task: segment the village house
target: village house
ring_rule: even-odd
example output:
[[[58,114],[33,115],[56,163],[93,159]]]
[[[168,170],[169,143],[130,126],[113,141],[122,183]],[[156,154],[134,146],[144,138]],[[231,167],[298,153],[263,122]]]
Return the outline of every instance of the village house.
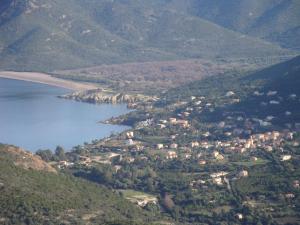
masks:
[[[131,139],[127,139],[125,142],[126,145],[130,146],[135,144],[133,140]]]
[[[192,155],[190,154],[186,154],[184,155],[185,159],[191,159],[192,157]]]
[[[236,213],[236,218],[240,220],[243,220],[243,214],[239,213],[237,215]]]
[[[272,100],[268,103],[275,105],[281,104],[280,103],[280,102],[275,100]]]
[[[285,114],[287,116],[291,116],[293,114],[289,111],[286,111]]]
[[[199,163],[197,164],[202,165],[206,165],[206,161],[205,160],[201,160],[197,162]]]
[[[247,172],[249,171],[243,170],[239,172],[238,176],[239,178],[248,177],[249,173]]]
[[[198,101],[193,104],[197,106],[200,105],[201,105],[202,101]]]
[[[232,99],[231,103],[239,103],[241,100],[238,98],[234,98],[236,99]]]
[[[228,91],[225,96],[228,97],[234,96],[236,94],[232,91]]]
[[[265,146],[264,149],[268,152],[272,152],[273,151],[273,147],[271,146]]]
[[[158,121],[162,124],[167,124],[168,121],[166,120],[160,120]]]
[[[263,96],[265,94],[263,92],[255,91],[253,94],[253,95],[258,96]]]
[[[273,140],[277,140],[280,136],[280,132],[274,131],[271,133],[271,137]]]
[[[144,207],[151,203],[153,204],[157,204],[157,199],[155,198],[146,198],[148,199],[138,200],[136,203],[137,205],[141,207]]]
[[[267,94],[267,96],[273,96],[277,95],[277,91],[269,91]]]
[[[213,146],[214,145],[212,145],[207,142],[201,142],[200,147],[203,148],[207,149]]]
[[[127,157],[122,160],[128,163],[133,163],[135,160],[135,158],[131,157]]]
[[[246,152],[248,150],[246,148],[242,147],[237,147],[236,150],[238,153],[242,154]]]
[[[225,136],[229,137],[233,135],[232,134],[231,132],[225,132],[225,134],[224,132]]]
[[[219,155],[215,158],[218,160],[224,160],[224,156],[220,154],[221,155]]]
[[[206,132],[202,134],[204,137],[209,137],[211,135],[209,131]]]
[[[84,156],[78,156],[80,157],[80,161],[79,164],[87,166],[90,165],[91,161],[92,162],[91,158]]]
[[[178,148],[178,144],[174,143],[173,142],[170,146],[171,149],[177,149]]]
[[[218,151],[213,151],[212,155],[215,159],[220,153]]]
[[[261,102],[260,105],[263,106],[267,106],[267,103],[265,102]]]
[[[221,177],[217,177],[212,179],[213,183],[220,186],[221,185],[223,185],[223,181]]]
[[[164,145],[162,144],[157,144],[156,146],[158,150],[159,148],[159,150],[164,148]]]
[[[183,112],[183,114],[185,117],[189,117],[190,116],[190,112]]]
[[[293,187],[297,189],[300,188],[300,184],[299,180],[294,180],[293,183]]]
[[[174,151],[168,151],[167,154],[166,158],[169,159],[174,159],[178,157],[177,153]]]
[[[178,120],[176,124],[184,128],[188,128],[189,126],[189,122],[186,120]]]
[[[169,137],[173,140],[175,140],[177,135],[172,135]]]
[[[166,126],[165,124],[159,124],[157,125],[159,129],[163,129],[167,127]]]
[[[285,138],[288,140],[290,140],[290,141],[294,139],[294,133],[292,132],[288,132],[285,134]]]
[[[299,147],[300,145],[300,143],[298,142],[293,142],[292,146],[293,144],[293,147]]]
[[[134,138],[134,132],[132,131],[128,132],[127,131],[126,136],[129,140],[130,139]]]
[[[259,159],[256,157],[251,157],[252,162],[253,161],[257,161]]]
[[[117,173],[122,167],[123,166],[117,165],[116,165],[113,167],[115,172]]]
[[[223,177],[229,174],[227,173],[229,172],[221,171],[219,172],[213,173],[209,176],[213,178],[219,177]]]
[[[288,199],[296,198],[294,197],[296,196],[292,193],[288,193],[284,195],[286,196],[285,197]]]
[[[272,116],[268,116],[264,119],[269,122],[270,121],[271,121],[276,117]]]
[[[281,161],[288,161],[292,159],[292,156],[290,155],[282,155],[281,157]]]
[[[214,151],[212,154],[213,157],[218,160],[223,160],[224,158],[225,157],[218,152],[219,151]]]
[[[196,142],[191,142],[191,144],[190,144],[192,148],[200,147],[199,146],[199,142],[195,141]]]
[[[102,157],[100,156],[92,156],[91,159],[92,162],[99,163],[102,159]]]
[[[252,137],[251,135],[250,139],[247,140],[245,144],[245,147],[246,149],[255,148],[254,142]]]
[[[61,169],[62,168],[66,168],[74,165],[74,163],[72,162],[64,161],[60,161],[58,164],[58,168]]]
[[[172,124],[176,124],[177,123],[177,119],[175,118],[169,118],[169,122]]]

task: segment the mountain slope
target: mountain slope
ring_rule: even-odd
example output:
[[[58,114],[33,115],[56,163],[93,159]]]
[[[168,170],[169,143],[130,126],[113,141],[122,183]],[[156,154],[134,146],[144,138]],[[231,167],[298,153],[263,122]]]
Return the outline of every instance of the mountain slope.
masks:
[[[267,68],[259,71],[244,74],[239,72],[230,72],[221,76],[213,76],[169,91],[163,98],[164,102],[171,103],[180,100],[188,101],[191,96],[206,96],[208,100],[214,102],[215,109],[211,112],[207,112],[201,116],[202,119],[212,121],[221,121],[225,119],[228,114],[241,114],[250,118],[258,119],[262,121],[270,117],[274,126],[284,127],[288,124],[293,125],[300,122],[300,98],[300,55],[290,60]],[[235,93],[231,98],[226,95],[229,91]],[[238,102],[231,103],[233,99],[238,99]]]
[[[128,62],[181,59],[188,58],[241,58],[275,56],[292,53],[279,47],[255,38],[245,36],[212,23],[170,6],[170,2],[159,0],[149,2],[144,0],[135,1],[131,0],[103,1],[70,0],[56,1],[43,0],[39,1],[33,0],[22,1],[18,0],[5,0],[0,6],[0,68],[14,70],[37,70],[50,71],[56,69],[67,69],[95,65]]]
[[[100,186],[66,175],[49,172],[48,170],[24,169],[24,165],[28,160],[27,153],[15,147],[0,144],[0,222],[4,224],[103,224],[107,224],[114,221],[118,224],[135,224],[128,221],[135,221],[139,224],[147,221],[155,216],[148,213],[138,208],[104,187]],[[38,158],[36,155],[31,158]],[[115,221],[125,221],[118,223]],[[16,158],[18,163],[16,164]]]
[[[300,21],[300,2],[297,0],[234,0],[191,0],[190,6],[190,10],[193,14],[233,30],[256,37],[262,38],[269,41],[280,44],[281,46],[293,49],[300,49],[299,33]]]

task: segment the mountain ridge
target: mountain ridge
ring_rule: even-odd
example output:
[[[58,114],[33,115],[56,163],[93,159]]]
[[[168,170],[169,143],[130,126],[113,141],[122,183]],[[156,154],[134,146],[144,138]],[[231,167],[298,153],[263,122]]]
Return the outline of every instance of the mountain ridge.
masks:
[[[241,34],[199,17],[169,6],[171,4],[158,0],[148,3],[143,0],[137,1],[93,1],[77,0],[54,2],[46,0],[39,1],[29,0],[25,2],[16,0],[6,0],[0,11],[0,65],[0,69],[26,71],[30,70],[47,71],[76,68],[105,64],[115,64],[129,62],[141,62],[196,58],[244,58],[276,56],[294,54],[293,51],[286,50],[268,42]]]

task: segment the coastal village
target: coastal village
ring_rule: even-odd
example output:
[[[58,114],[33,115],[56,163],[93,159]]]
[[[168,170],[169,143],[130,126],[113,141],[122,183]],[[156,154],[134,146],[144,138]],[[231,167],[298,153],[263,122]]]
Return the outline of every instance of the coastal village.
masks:
[[[284,129],[276,129],[276,124],[271,123],[277,119],[271,114],[263,118],[247,116],[244,112],[231,112],[223,111],[219,121],[207,123],[201,120],[203,114],[214,113],[217,109],[217,103],[203,96],[190,96],[190,101],[181,101],[168,105],[166,112],[161,113],[161,109],[155,106],[155,101],[143,106],[146,119],[142,120],[137,116],[132,130],[117,134],[102,140],[96,140],[91,143],[75,147],[68,158],[73,160],[65,160],[57,162],[57,167],[63,170],[90,170],[95,167],[108,166],[114,178],[122,176],[124,171],[131,167],[143,169],[150,168],[154,171],[157,163],[170,166],[174,164],[186,165],[189,175],[186,181],[192,193],[196,195],[210,189],[225,191],[234,195],[233,183],[246,180],[253,175],[252,167],[273,163],[293,169],[300,160],[299,150],[300,144],[300,123],[286,123]],[[276,91],[271,90],[266,93],[255,91],[252,96],[260,104],[256,106],[262,108],[268,105],[279,105],[286,101],[290,101],[294,104],[300,104],[300,99],[295,93],[285,97],[279,95]],[[159,194],[155,190],[147,191],[143,187],[133,191],[135,185],[125,185],[132,195],[125,195],[127,199],[144,208],[148,205],[159,205]],[[290,182],[291,190],[281,194],[292,206],[299,192],[299,180],[295,179]],[[233,91],[229,91],[218,101],[218,105],[238,104],[241,100]],[[204,205],[220,205],[218,197],[207,194],[207,201]],[[126,194],[126,190],[122,190],[122,185],[115,185],[116,190]],[[239,212],[234,216],[242,221],[245,215]],[[254,207],[254,199],[245,200],[243,204],[250,204]],[[286,118],[291,117],[291,112],[285,111],[282,116]],[[120,121],[120,118],[114,118],[110,121]]]

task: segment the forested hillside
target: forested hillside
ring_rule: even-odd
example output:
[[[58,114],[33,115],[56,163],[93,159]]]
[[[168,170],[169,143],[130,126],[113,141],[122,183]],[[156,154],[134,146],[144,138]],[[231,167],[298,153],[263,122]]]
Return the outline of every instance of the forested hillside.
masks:
[[[63,224],[88,224],[140,224],[147,223],[156,220],[155,215],[140,209],[123,198],[104,187],[75,178],[70,175],[53,172],[54,169],[37,169],[41,163],[46,164],[40,158],[13,146],[9,146],[0,144],[0,223],[9,225],[14,224]]]

